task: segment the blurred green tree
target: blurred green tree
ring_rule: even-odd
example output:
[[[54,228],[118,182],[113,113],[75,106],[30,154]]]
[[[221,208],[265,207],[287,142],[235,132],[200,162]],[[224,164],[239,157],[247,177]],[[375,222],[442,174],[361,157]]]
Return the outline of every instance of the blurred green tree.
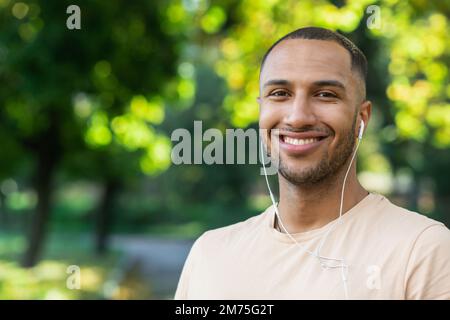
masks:
[[[83,1],[78,4],[81,9],[81,30],[69,30],[66,26],[66,8],[72,3],[68,1],[37,1],[17,2],[1,1],[0,6],[0,98],[2,106],[0,113],[0,141],[6,139],[11,143],[2,145],[2,155],[12,164],[18,162],[25,156],[33,159],[34,175],[32,183],[38,198],[37,206],[31,223],[27,249],[22,264],[27,267],[35,265],[40,254],[51,209],[53,182],[57,171],[65,169],[70,175],[88,176],[105,183],[105,192],[99,209],[97,250],[103,251],[113,200],[125,176],[132,176],[143,172],[151,175],[165,170],[170,162],[170,140],[155,128],[164,119],[164,105],[163,94],[177,100],[181,80],[176,71],[180,49],[185,36],[170,29],[166,3],[162,1],[135,1],[128,3],[117,1]],[[24,153],[14,151],[13,145],[21,147]]]

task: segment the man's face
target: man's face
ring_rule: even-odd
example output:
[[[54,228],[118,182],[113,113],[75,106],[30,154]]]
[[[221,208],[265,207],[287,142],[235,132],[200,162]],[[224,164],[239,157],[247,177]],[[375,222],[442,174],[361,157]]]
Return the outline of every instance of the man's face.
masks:
[[[332,176],[344,165],[351,155],[356,141],[356,131],[359,127],[358,108],[361,103],[361,81],[351,67],[351,59],[348,51],[336,43],[329,41],[298,39],[284,40],[274,48],[267,58],[260,76],[260,117],[259,122],[260,128],[272,130],[272,137],[267,137],[266,145],[270,147],[271,143],[270,139],[279,139],[279,144],[274,144],[274,150],[270,150],[271,155],[279,158],[279,172],[285,179],[297,185],[314,184]]]

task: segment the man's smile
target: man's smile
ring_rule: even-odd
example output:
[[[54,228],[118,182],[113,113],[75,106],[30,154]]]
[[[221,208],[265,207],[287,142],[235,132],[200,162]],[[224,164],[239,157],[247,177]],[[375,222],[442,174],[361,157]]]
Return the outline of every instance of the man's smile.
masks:
[[[329,136],[328,134],[322,132],[314,131],[303,132],[285,131],[280,130],[279,134],[277,135],[279,140],[280,149],[288,154],[297,155],[306,155],[311,153],[318,149]]]

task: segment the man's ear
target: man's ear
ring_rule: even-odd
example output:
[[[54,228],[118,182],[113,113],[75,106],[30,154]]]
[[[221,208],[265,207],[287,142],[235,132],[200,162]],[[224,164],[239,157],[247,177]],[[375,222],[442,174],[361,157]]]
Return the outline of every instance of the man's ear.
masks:
[[[360,106],[359,115],[361,120],[363,120],[365,124],[365,128],[367,128],[370,120],[372,108],[372,104],[371,101],[367,100],[365,100]]]

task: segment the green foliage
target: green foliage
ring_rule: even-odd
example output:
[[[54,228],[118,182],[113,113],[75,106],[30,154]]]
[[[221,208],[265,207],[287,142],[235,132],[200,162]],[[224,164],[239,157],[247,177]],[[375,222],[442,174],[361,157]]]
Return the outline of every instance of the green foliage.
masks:
[[[176,69],[179,53],[178,47],[183,39],[181,34],[168,33],[163,27],[161,21],[167,18],[165,2],[144,1],[122,4],[118,1],[100,2],[84,2],[81,6],[82,30],[67,30],[65,10],[70,1],[30,1],[26,3],[2,1],[0,46],[2,57],[0,100],[3,106],[0,112],[3,119],[1,126],[8,130],[8,134],[27,147],[52,125],[57,127],[59,143],[67,153],[80,152],[89,152],[94,156],[105,153],[112,157],[119,152],[127,153],[124,161],[104,167],[108,173],[120,174],[120,170],[113,170],[111,166],[119,165],[122,171],[135,161],[130,169],[152,174],[164,171],[169,165],[170,156],[168,140],[156,128],[163,120],[166,103],[161,94],[177,96],[177,89],[181,98],[190,98],[191,92],[185,78],[177,76]]]
[[[397,126],[397,134],[399,138],[415,140],[419,142],[429,141],[436,148],[444,149],[450,147],[450,108],[448,90],[449,77],[448,72],[448,66],[450,62],[450,41],[448,35],[450,28],[447,17],[441,13],[426,10],[426,8],[409,7],[399,3],[397,6],[384,8],[386,15],[385,28],[377,35],[385,37],[390,49],[390,58],[389,71],[391,78],[391,82],[387,89],[387,94],[395,109],[395,122]],[[425,11],[417,18],[417,10],[421,9]],[[450,10],[450,6],[446,9]]]
[[[23,249],[25,242],[24,236],[13,233],[3,233],[0,238],[0,299],[103,299],[107,297],[104,288],[111,275],[111,269],[117,264],[118,254],[110,255],[101,259],[95,258],[90,254],[91,250],[81,241],[79,236],[72,236],[58,234],[52,235],[48,252],[42,261],[32,269],[22,269],[14,259]],[[81,273],[81,286],[80,290],[69,289],[66,284],[69,274],[66,269],[71,265],[76,265],[80,267]]]

